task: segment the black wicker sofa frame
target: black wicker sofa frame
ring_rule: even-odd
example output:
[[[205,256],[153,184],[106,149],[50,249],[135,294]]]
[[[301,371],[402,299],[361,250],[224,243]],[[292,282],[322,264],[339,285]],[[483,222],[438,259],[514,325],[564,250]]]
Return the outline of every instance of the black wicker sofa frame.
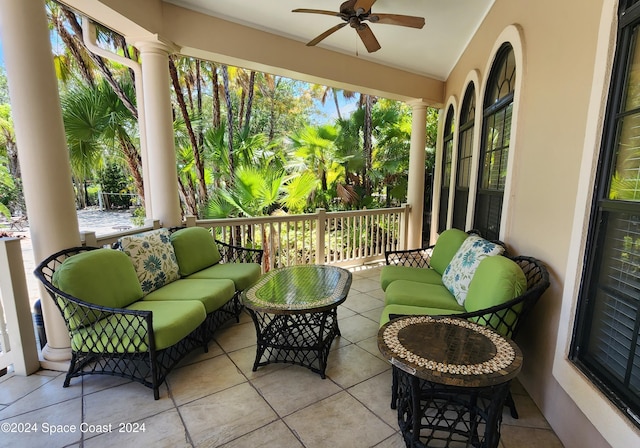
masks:
[[[94,374],[110,375],[130,379],[152,389],[155,400],[159,399],[159,388],[173,368],[193,349],[201,347],[206,351],[215,331],[231,319],[238,321],[242,306],[239,298],[241,291],[236,291],[232,299],[216,310],[208,314],[203,322],[194,327],[190,333],[173,345],[160,350],[156,348],[156,339],[153,329],[153,312],[100,306],[81,300],[61,290],[54,285],[53,278],[55,272],[67,258],[86,252],[100,249],[95,247],[76,247],[63,250],[49,256],[38,265],[34,273],[42,283],[61,313],[72,340],[80,335],[93,341],[91,348],[85,348],[82,342],[74,344],[79,347],[72,350],[72,356],[63,387],[69,387],[71,378]],[[221,257],[220,263],[249,262],[261,264],[263,250],[232,246],[216,240]],[[96,352],[95,341],[108,341],[102,344],[111,348]],[[113,347],[127,347],[123,351]],[[121,338],[114,342],[114,337]]]

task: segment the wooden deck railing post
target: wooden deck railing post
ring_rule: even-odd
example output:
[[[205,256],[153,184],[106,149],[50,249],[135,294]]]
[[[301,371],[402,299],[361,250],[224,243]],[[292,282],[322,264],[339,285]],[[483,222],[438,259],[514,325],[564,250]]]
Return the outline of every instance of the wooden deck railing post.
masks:
[[[316,265],[325,264],[325,245],[326,223],[326,210],[323,208],[318,208],[317,211],[316,239]]]
[[[98,247],[98,243],[96,235],[97,234],[93,231],[81,231],[80,234],[80,239],[83,246],[94,247]]]
[[[400,250],[407,250],[408,240],[408,236],[409,222],[410,212],[411,206],[406,202],[403,206],[404,210],[401,215],[400,236]]]
[[[26,376],[37,371],[40,367],[32,316],[29,303],[29,297],[20,242],[19,238],[0,238],[0,294],[7,324],[7,332],[12,338],[6,341],[2,348],[4,356],[13,364],[16,374]]]

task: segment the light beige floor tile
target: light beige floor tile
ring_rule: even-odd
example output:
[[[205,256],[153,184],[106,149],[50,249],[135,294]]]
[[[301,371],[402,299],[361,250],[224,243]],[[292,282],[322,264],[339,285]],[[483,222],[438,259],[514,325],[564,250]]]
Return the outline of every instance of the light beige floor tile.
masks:
[[[111,432],[100,434],[89,432],[85,434],[84,448],[105,448],[112,447],[116,448],[129,447],[164,447],[168,448],[191,447],[187,437],[186,430],[176,409],[171,409],[147,419],[136,422],[128,422],[132,425],[113,426]]]
[[[377,324],[371,320],[360,315],[355,315],[353,316],[339,319],[339,327],[343,338],[355,343],[377,335],[378,329],[379,329]]]
[[[385,296],[385,292],[380,288],[370,291],[367,292],[368,295],[383,302],[384,302]]]
[[[345,392],[341,392],[295,413],[285,418],[285,423],[298,435],[306,448],[345,447],[354,448],[374,446],[392,435],[395,431],[372,413],[364,406]]]
[[[40,387],[29,394],[18,400],[6,408],[0,411],[0,419],[5,419],[17,415],[22,414],[75,398],[82,397],[82,387],[68,388],[63,388],[64,375],[58,375],[49,382],[46,387]],[[2,386],[5,387],[10,385],[8,384]]]
[[[100,391],[132,382],[133,381],[129,379],[116,377],[108,375],[88,375],[82,377],[82,382],[83,394],[85,395]],[[74,381],[81,381],[78,379],[72,379],[70,388],[74,386]],[[153,393],[151,389],[146,388],[151,395]],[[145,389],[141,389],[141,393],[145,393]]]
[[[355,345],[350,345],[331,352],[330,352],[326,374],[330,379],[334,381],[343,388],[347,388],[368,379],[389,369],[388,363],[378,358],[359,347]]]
[[[364,349],[375,356],[386,362],[387,362],[386,358],[382,355],[378,347],[378,339],[376,334],[376,336],[366,339],[357,343],[358,346]]]
[[[0,446],[7,447],[63,447],[80,441],[82,435],[80,427],[82,420],[82,398],[77,398],[1,421],[12,425],[12,423],[21,424],[21,429],[27,423],[31,432],[10,432],[3,431],[0,440]]]
[[[248,383],[245,383],[184,405],[179,408],[189,433],[195,446],[215,447],[234,440],[276,420],[278,416]]]
[[[0,404],[8,405],[34,391],[45,384],[53,380],[53,377],[35,374],[27,376],[21,376],[13,374],[2,383],[2,387],[0,387]]]
[[[352,316],[356,314],[354,311],[345,306],[346,301],[349,301],[349,296],[344,303],[338,307],[337,314],[339,319],[340,319]]]
[[[168,377],[168,386],[174,399],[178,405],[183,404],[231,387],[246,381],[246,379],[238,370],[234,363],[226,356],[218,356],[218,357],[206,360],[174,370]]]
[[[501,442],[505,448],[563,448],[562,444],[553,431],[544,429],[518,427],[509,425],[503,423],[501,427]]]
[[[139,421],[174,407],[174,402],[169,398],[165,385],[160,388],[161,396],[160,400],[154,400],[152,390],[136,382],[132,382],[84,396],[84,421],[89,424],[101,425],[110,424],[116,425],[122,423]]]
[[[229,353],[228,355],[240,371],[250,380],[266,375],[289,366],[288,364],[280,363],[273,363],[259,367],[254,373],[252,369],[255,361],[256,351],[256,345],[245,348]]]
[[[37,375],[39,375],[51,377],[58,377],[59,375],[63,375],[67,373],[65,372],[56,371],[52,370],[42,369],[34,373]]]
[[[383,305],[381,307],[362,313],[362,317],[363,316],[371,320],[379,326],[379,324],[380,318],[384,309]]]
[[[308,405],[337,393],[342,389],[329,379],[322,379],[318,374],[300,366],[292,366],[285,369],[279,370],[268,375],[255,379],[252,383],[257,390],[281,417],[288,415]]]
[[[237,439],[236,440],[224,445],[224,448],[244,448],[248,447],[255,448],[271,448],[275,447],[282,448],[299,448],[304,446],[300,442],[286,426],[282,421],[277,421]]]
[[[352,281],[351,290],[360,292],[364,293],[375,290],[380,288],[380,282],[372,278],[364,278],[362,279],[355,279]]]
[[[215,341],[211,341],[208,348],[208,352],[204,352],[203,348],[197,348],[192,351],[188,354],[178,363],[177,368],[192,364],[219,356],[225,352],[221,348]]]
[[[368,380],[349,388],[348,392],[370,409],[375,414],[396,430],[399,430],[398,426],[397,411],[390,408],[391,400],[391,388],[392,380],[391,369]]]
[[[255,327],[253,323],[248,322],[246,323],[232,325],[229,327],[221,330],[215,335],[215,339],[222,349],[227,353],[254,345],[255,345],[257,340]]]
[[[357,293],[355,294],[350,294],[345,302],[343,306],[352,310],[357,313],[362,313],[373,309],[378,308],[384,305],[383,301],[376,299],[365,293]]]
[[[510,411],[506,406],[503,410],[503,424],[534,428],[546,429],[550,429],[550,426],[546,420],[542,415],[540,411],[533,401],[528,395],[514,394],[513,396],[519,417],[518,419],[513,419],[510,414]]]
[[[386,439],[379,444],[375,445],[375,448],[405,448],[406,445],[402,436],[398,431],[397,433]]]

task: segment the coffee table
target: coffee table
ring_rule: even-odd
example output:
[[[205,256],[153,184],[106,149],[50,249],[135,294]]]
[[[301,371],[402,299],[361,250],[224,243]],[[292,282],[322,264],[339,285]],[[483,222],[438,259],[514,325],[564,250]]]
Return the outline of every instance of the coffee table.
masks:
[[[351,272],[338,267],[321,265],[302,265],[282,268],[268,272],[254,285],[242,293],[243,302],[251,316],[256,328],[257,338],[257,349],[253,370],[270,363],[289,363],[304,366],[317,373],[324,379],[330,347],[334,338],[340,334],[337,317],[337,308],[346,298],[352,282]]]
[[[451,446],[497,447],[500,439],[500,426],[502,419],[502,411],[509,389],[510,382],[520,371],[522,364],[522,353],[513,341],[504,338],[490,328],[465,320],[451,317],[405,316],[388,322],[378,332],[378,346],[381,352],[393,365],[394,386],[398,393],[391,405],[396,404],[399,426],[408,447]]]

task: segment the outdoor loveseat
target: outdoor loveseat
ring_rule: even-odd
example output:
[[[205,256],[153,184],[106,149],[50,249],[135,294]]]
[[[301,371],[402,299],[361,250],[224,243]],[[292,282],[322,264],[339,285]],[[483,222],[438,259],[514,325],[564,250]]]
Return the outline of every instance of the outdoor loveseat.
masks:
[[[35,274],[44,285],[61,312],[70,334],[72,357],[63,387],[68,387],[71,378],[88,374],[106,374],[132,379],[152,388],[155,400],[159,398],[159,387],[173,367],[188,353],[196,347],[203,347],[205,351],[216,329],[232,318],[238,319],[241,308],[239,297],[241,291],[258,280],[261,274],[262,250],[231,246],[215,240],[206,228],[192,227],[173,231],[161,229],[120,238],[115,248],[76,247],[58,252],[45,259],[35,270]]]
[[[380,322],[381,326],[395,317],[406,315],[454,315],[492,328],[503,336],[511,339],[515,338],[526,316],[549,285],[549,275],[544,265],[535,258],[524,256],[509,257],[505,254],[503,242],[490,242],[473,233],[467,233],[457,229],[449,229],[442,233],[434,246],[422,249],[385,252],[386,263],[381,272],[381,286],[385,293],[385,305]],[[507,403],[514,418],[518,416],[510,394]],[[397,386],[394,381],[392,392],[392,406],[395,405]]]

